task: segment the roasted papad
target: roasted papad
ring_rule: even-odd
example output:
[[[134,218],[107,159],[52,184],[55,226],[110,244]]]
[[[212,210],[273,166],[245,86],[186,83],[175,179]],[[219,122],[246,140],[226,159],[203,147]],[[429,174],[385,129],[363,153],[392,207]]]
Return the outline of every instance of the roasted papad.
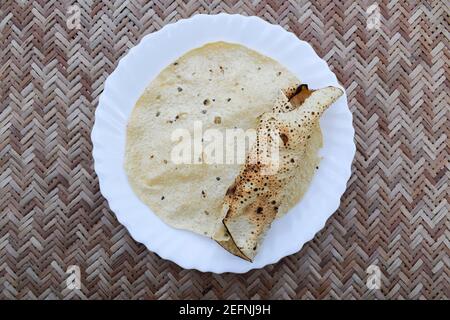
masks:
[[[335,97],[338,89],[328,88],[316,91],[302,104],[303,100],[311,93],[305,85],[299,86],[300,80],[275,60],[240,45],[216,41],[190,51],[177,59],[161,71],[145,90],[136,103],[127,125],[125,157],[125,170],[132,188],[141,201],[170,226],[194,232],[212,238],[233,254],[252,261],[264,233],[273,219],[281,216],[297,203],[306,191],[320,160],[318,152],[322,145],[322,138],[318,118]],[[203,136],[195,138],[195,126],[200,122],[203,133],[213,128],[223,132],[230,129],[253,130],[266,126],[281,131],[288,140],[280,147],[280,155],[289,157],[280,161],[280,172],[266,178],[258,176],[263,166],[246,163],[251,151],[254,156],[259,151],[249,142],[241,162],[211,163],[205,153],[196,154],[193,147],[191,163],[181,163],[173,160],[174,150],[186,138],[173,136],[178,130],[182,130],[207,149],[209,141]],[[253,185],[244,183],[248,178]]]
[[[298,175],[302,170],[311,147],[311,140],[314,129],[318,127],[320,117],[327,108],[343,94],[342,90],[334,87],[329,87],[311,91],[303,84],[295,91],[289,90],[281,94],[271,113],[265,113],[261,118],[258,125],[256,141],[250,150],[245,163],[239,174],[225,195],[223,210],[225,214],[223,221],[229,240],[219,243],[225,248],[234,254],[251,261],[255,256],[265,234],[272,222],[278,215],[281,207],[286,208],[285,202],[291,202],[293,189],[289,188],[298,182]],[[279,155],[275,160],[265,155],[274,143],[279,149]]]

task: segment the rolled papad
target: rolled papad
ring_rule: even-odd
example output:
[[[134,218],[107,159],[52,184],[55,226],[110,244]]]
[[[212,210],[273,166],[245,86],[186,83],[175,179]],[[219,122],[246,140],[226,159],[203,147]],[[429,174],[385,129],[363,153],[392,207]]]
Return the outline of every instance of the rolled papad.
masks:
[[[334,87],[328,87],[310,92],[307,87],[299,86],[298,95],[281,94],[281,99],[278,99],[273,112],[264,114],[258,125],[256,142],[250,150],[245,165],[225,195],[223,211],[226,212],[223,222],[230,239],[221,245],[241,257],[251,261],[255,256],[265,234],[273,221],[277,217],[280,208],[290,197],[289,193],[291,189],[286,187],[294,185],[299,171],[303,169],[305,157],[309,151],[313,130],[318,126],[320,117],[327,108],[343,94],[342,90]],[[279,151],[279,156],[275,159],[270,158],[265,162],[261,160],[269,148],[270,143],[275,143]]]

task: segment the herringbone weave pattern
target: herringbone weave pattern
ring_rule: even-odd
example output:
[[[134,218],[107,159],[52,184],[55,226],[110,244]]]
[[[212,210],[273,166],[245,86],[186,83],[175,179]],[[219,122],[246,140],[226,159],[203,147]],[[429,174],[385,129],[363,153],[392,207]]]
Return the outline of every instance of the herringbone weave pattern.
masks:
[[[319,298],[450,298],[449,139],[449,1],[380,0],[360,1],[284,1],[244,0],[111,1],[1,0],[0,5],[0,192],[0,298],[36,299],[167,298],[273,298],[278,299]],[[184,270],[148,251],[134,240],[117,221],[100,192],[91,154],[92,145],[89,136],[94,120],[94,112],[105,80],[114,69],[120,58],[144,36],[167,24],[200,13],[228,12],[259,16],[272,23],[279,24],[311,43],[320,56],[328,61],[347,91],[356,130],[357,153],[353,166],[353,173],[340,207],[320,233],[299,252],[274,265],[242,275],[218,275]],[[66,289],[67,269],[69,265],[81,266],[82,290]],[[371,290],[366,286],[368,266],[379,266],[383,275],[380,290]],[[67,25],[67,7],[77,3],[81,14],[80,29],[69,29]],[[369,6],[377,2],[381,16],[379,28],[368,27]]]

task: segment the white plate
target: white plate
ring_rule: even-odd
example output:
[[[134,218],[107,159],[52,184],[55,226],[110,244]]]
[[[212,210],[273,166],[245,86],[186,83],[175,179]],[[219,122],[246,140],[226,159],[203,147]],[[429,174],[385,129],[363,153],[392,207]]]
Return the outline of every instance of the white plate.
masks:
[[[219,273],[226,272],[241,273],[273,263],[288,255],[295,253],[323,227],[326,221],[338,207],[351,173],[351,165],[355,152],[352,116],[348,108],[346,96],[341,97],[323,116],[321,120],[324,142],[321,152],[323,159],[306,194],[300,203],[282,218],[273,223],[254,262],[250,263],[228,253],[212,240],[187,231],[177,230],[163,223],[132,191],[123,168],[127,120],[138,98],[149,83],[167,65],[186,52],[207,43],[219,40],[242,44],[278,61],[312,88],[319,88],[331,85],[341,87],[325,61],[319,58],[310,45],[279,26],[270,24],[257,17],[246,17],[239,15],[220,14],[216,15],[198,15],[166,26],[159,31],[148,35],[124,57],[106,81],[95,115],[95,122],[92,133],[93,151],[96,172],[99,178],[100,189],[119,221],[127,228],[134,239],[162,257],[172,261],[185,268]]]

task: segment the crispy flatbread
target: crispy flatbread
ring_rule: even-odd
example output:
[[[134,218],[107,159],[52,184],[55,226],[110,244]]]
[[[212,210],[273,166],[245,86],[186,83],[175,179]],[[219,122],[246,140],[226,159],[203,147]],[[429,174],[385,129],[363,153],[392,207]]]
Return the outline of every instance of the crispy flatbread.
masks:
[[[179,141],[172,139],[172,135],[179,129],[187,130],[194,139],[194,123],[201,122],[203,134],[212,128],[223,132],[228,129],[238,128],[244,131],[257,128],[258,116],[271,110],[280,89],[288,87],[300,81],[279,63],[241,45],[219,42],[214,42],[188,52],[166,67],[149,85],[138,100],[129,119],[127,129],[125,157],[125,170],[132,188],[142,202],[149,206],[155,214],[172,227],[188,230],[214,239],[218,227],[222,226],[222,209],[223,198],[228,187],[234,181],[245,159],[245,155],[240,163],[222,164],[210,164],[205,156],[191,154],[194,163],[175,163],[172,159],[172,152],[179,145]],[[208,142],[204,141],[203,145],[207,148]]]
[[[311,135],[313,131],[318,125],[320,117],[327,108],[343,94],[342,90],[332,87],[311,91],[306,86],[301,86],[291,97],[289,93],[282,94],[280,99],[278,99],[273,112],[264,114],[258,124],[256,142],[251,149],[247,157],[246,163],[232,185],[228,188],[224,201],[223,211],[226,212],[223,222],[230,239],[226,241],[222,241],[221,245],[234,254],[252,261],[265,234],[272,222],[277,216],[282,205],[290,197],[287,186],[295,185],[297,174],[304,164],[303,160],[309,151]],[[279,151],[279,156],[275,159],[264,156],[274,143]]]
[[[174,139],[174,132],[180,129],[186,131],[195,139],[194,123],[201,122],[203,133],[211,129],[222,131],[233,128],[245,130],[257,128],[262,113],[285,113],[291,110],[276,110],[287,97],[299,96],[297,90],[299,79],[277,62],[243,46],[222,42],[214,42],[188,52],[161,71],[145,90],[134,107],[127,126],[125,158],[125,169],[131,186],[141,201],[151,208],[154,213],[170,226],[194,232],[212,238],[232,253],[245,259],[251,259],[252,255],[244,255],[227,232],[223,221],[227,212],[223,210],[224,201],[231,201],[225,193],[241,171],[243,164],[238,162],[217,164],[211,164],[205,154],[196,154],[193,149],[191,163],[175,163],[172,158],[174,149],[180,142],[180,137]],[[311,126],[309,141],[299,159],[304,165],[292,168],[293,176],[285,185],[285,194],[276,215],[281,216],[300,200],[306,190],[319,163],[318,151],[322,145],[322,137],[318,122]],[[234,217],[230,215],[228,220],[235,231]],[[297,104],[292,101],[286,105],[293,109]],[[206,148],[209,142],[201,140],[201,144]],[[280,97],[280,89],[288,88]],[[246,145],[247,152],[252,143]]]

